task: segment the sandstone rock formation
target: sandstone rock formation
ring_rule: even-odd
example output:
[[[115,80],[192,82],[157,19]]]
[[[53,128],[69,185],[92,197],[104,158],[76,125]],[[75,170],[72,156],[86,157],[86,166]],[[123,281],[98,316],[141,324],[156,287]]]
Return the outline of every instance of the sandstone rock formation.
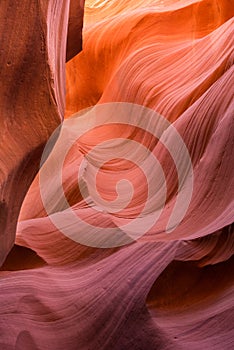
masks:
[[[233,90],[234,82],[233,50],[234,46],[234,1],[188,0],[140,0],[120,1],[86,0],[82,45],[83,1],[67,1],[8,1],[0,5],[2,40],[1,119],[2,123],[0,159],[1,181],[0,312],[0,349],[61,350],[190,349],[232,350],[234,346],[233,316],[234,188],[234,130],[233,126],[234,106]],[[30,14],[28,23],[23,18],[26,11]],[[65,98],[65,63],[66,59],[66,94]],[[106,241],[110,231],[114,238]]]

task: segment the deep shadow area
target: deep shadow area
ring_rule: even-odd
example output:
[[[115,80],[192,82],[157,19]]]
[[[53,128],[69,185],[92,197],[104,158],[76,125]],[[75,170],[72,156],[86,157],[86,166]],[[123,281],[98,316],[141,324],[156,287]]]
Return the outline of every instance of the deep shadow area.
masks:
[[[162,273],[153,285],[147,297],[146,302],[149,310],[173,311],[178,310],[182,311],[190,308],[199,303],[207,303],[211,302],[234,284],[234,257],[233,257],[226,261],[218,264],[199,267],[197,261],[188,261],[184,262],[178,261],[173,261]]]
[[[41,267],[46,265],[45,261],[38,256],[34,251],[28,248],[16,245],[15,244],[9,253],[4,263],[0,269],[0,271],[14,271],[30,269]]]

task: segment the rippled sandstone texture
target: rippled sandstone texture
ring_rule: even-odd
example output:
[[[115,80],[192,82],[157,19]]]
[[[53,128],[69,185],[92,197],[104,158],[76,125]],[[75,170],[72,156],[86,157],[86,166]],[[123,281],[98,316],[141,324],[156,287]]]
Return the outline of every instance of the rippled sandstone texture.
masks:
[[[86,1],[83,37],[83,51],[76,55],[81,48],[82,2],[72,0],[69,13],[69,1],[18,2],[4,1],[0,4],[1,18],[0,25],[13,30],[2,30],[3,45],[1,91],[1,213],[1,264],[13,245],[19,210],[25,196],[19,219],[15,245],[4,264],[0,276],[0,348],[34,350],[121,349],[205,349],[230,350],[234,348],[233,319],[233,273],[234,161],[233,157],[234,135],[233,125],[234,107],[233,90],[234,82],[233,53],[234,23],[233,15],[234,1],[151,1]],[[165,173],[167,188],[166,202],[158,221],[137,242],[118,248],[101,249],[83,245],[63,235],[52,219],[57,218],[64,227],[74,228],[69,220],[69,212],[59,191],[56,176],[51,176],[43,185],[54,216],[49,216],[42,202],[38,175],[26,193],[38,169],[44,145],[63,117],[69,119],[72,114],[91,106],[112,102],[132,103],[150,108],[171,122],[182,137],[190,154],[194,177],[192,197],[185,216],[173,232],[166,233],[167,223],[176,202],[176,198],[190,180],[185,172],[182,190],[178,186],[177,171],[165,147],[147,132],[133,127],[112,127],[100,128],[83,136],[65,159],[63,174],[63,189],[69,204],[77,215],[102,230],[108,228],[118,228],[130,218],[135,218],[145,201],[147,187],[139,171],[128,161],[112,161],[101,168],[97,180],[98,190],[105,199],[112,200],[116,197],[115,185],[123,175],[132,180],[136,192],[128,208],[119,214],[96,211],[92,192],[88,186],[92,179],[85,173],[77,184],[77,172],[86,157],[88,174],[95,170],[95,159],[86,155],[98,142],[116,137],[142,142],[161,163]],[[66,64],[66,109],[64,113],[64,73],[66,60],[72,59]],[[26,25],[24,19],[25,8],[29,9],[31,23]],[[89,189],[85,202],[82,187]],[[151,213],[156,212],[154,199],[150,208]],[[169,143],[174,144],[174,136],[169,133]],[[152,173],[151,166],[147,165],[146,170]],[[114,146],[109,151],[114,154],[116,150]]]

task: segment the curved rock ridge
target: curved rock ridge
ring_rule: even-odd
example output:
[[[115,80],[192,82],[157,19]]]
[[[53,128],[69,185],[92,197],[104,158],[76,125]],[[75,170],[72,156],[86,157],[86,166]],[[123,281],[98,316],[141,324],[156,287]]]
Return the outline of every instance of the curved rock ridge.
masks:
[[[3,215],[12,207],[8,215],[12,226],[4,231],[5,245],[1,246],[2,263],[14,242],[14,229],[21,204],[24,197],[18,222],[15,244],[0,271],[0,349],[47,350],[125,349],[196,350],[205,348],[215,350],[232,350],[234,346],[233,314],[234,192],[234,100],[233,96],[234,76],[234,1],[188,0],[143,1],[91,0],[71,2],[62,2],[41,0],[40,5],[31,5],[35,23],[39,16],[44,36],[40,36],[36,24],[31,43],[44,43],[44,58],[35,63],[32,59],[35,45],[29,46],[24,34],[16,57],[22,60],[23,52],[27,52],[29,61],[23,70],[26,81],[17,94],[9,89],[16,78],[4,74],[8,101],[2,122],[9,130],[9,141],[5,143],[0,157],[1,167],[9,178],[2,193],[8,193],[9,202],[2,210]],[[10,2],[3,9],[15,8],[22,19],[23,5],[10,6]],[[17,200],[13,206],[12,188],[16,187],[18,177]],[[24,117],[29,110],[32,116],[29,123]],[[84,8],[83,51],[81,44]],[[66,59],[66,98],[64,76]],[[40,165],[40,169],[28,190],[30,184]],[[10,176],[12,168],[15,172],[15,178]],[[45,78],[40,86],[41,73]],[[23,156],[29,163],[22,163]],[[32,70],[26,67],[32,62]],[[14,74],[20,74],[15,67]]]

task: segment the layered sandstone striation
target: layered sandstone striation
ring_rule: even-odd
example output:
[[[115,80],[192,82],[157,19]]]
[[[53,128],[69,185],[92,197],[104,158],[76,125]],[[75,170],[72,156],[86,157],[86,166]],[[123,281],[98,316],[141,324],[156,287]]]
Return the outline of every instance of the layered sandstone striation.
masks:
[[[188,0],[142,1],[86,1],[83,21],[83,1],[71,1],[69,11],[69,2],[47,1],[32,3],[25,0],[14,4],[10,0],[1,4],[1,25],[12,30],[2,30],[4,54],[2,58],[1,119],[2,123],[0,159],[1,168],[1,264],[15,243],[0,272],[0,349],[19,349],[34,350],[129,349],[193,349],[231,350],[234,346],[233,313],[234,191],[234,131],[233,127],[234,45],[234,1]],[[56,127],[56,131],[45,154],[42,158],[43,148]],[[102,239],[107,231],[117,235],[109,242]],[[30,23],[25,24],[24,17],[25,8],[30,9]],[[75,131],[81,136],[68,147],[70,141]],[[137,219],[134,229],[125,232],[127,224],[131,225]],[[177,209],[176,216],[178,222],[173,221],[173,214]],[[66,94],[65,98],[65,63],[66,59]],[[184,162],[188,153],[190,162]],[[153,168],[153,159],[159,161]],[[62,118],[66,121],[59,127]],[[137,144],[145,146],[138,149]]]

